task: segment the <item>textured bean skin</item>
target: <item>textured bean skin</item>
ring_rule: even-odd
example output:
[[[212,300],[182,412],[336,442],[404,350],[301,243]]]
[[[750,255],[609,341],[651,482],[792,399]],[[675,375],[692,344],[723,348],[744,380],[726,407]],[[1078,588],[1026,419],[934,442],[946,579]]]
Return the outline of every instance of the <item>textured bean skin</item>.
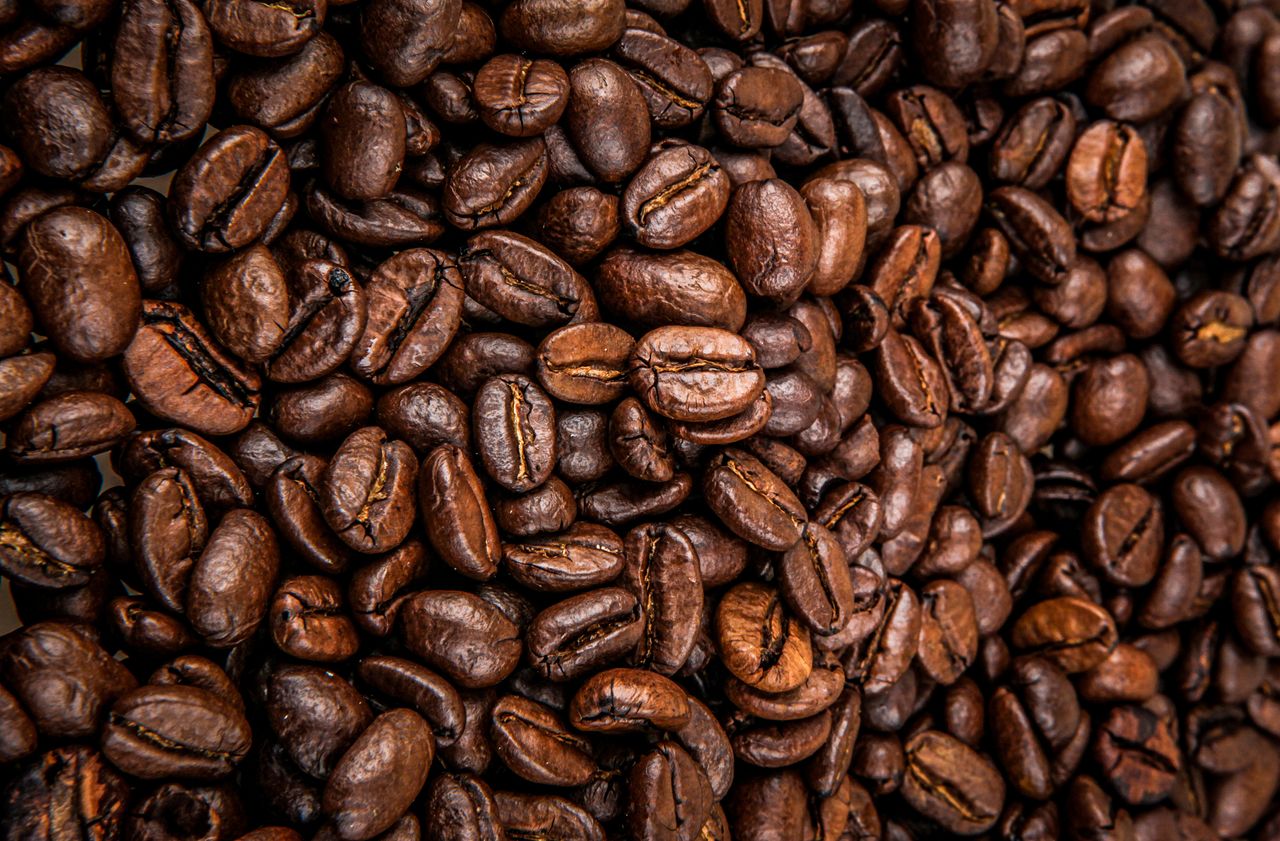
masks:
[[[0,841],[931,841],[1196,841],[1280,838],[1280,52],[1280,4],[1204,0],[0,0]]]

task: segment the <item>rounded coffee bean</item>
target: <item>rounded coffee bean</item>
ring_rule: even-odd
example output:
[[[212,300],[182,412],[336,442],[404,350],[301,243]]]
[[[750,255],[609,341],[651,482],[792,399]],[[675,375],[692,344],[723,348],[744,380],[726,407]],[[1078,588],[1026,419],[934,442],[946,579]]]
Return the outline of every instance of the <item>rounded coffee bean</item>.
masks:
[[[39,323],[60,353],[82,362],[104,360],[124,352],[133,337],[141,315],[141,295],[136,274],[123,238],[109,220],[85,208],[64,207],[48,212],[27,226],[17,253],[23,291]]]

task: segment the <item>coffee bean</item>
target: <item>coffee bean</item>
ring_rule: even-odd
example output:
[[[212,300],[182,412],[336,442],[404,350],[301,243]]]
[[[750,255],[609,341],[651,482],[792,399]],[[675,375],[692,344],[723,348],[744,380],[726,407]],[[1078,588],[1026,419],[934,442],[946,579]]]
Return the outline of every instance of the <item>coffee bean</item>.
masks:
[[[242,713],[210,692],[193,686],[174,685],[161,687],[142,687],[120,698],[112,708],[103,731],[102,751],[109,760],[127,773],[147,779],[175,776],[208,779],[229,775],[248,752],[252,733]]]
[[[107,219],[85,208],[65,207],[48,212],[26,227],[18,254],[18,266],[31,309],[58,351],[82,363],[106,359],[125,351],[138,328],[141,304],[138,280],[121,235]]]
[[[187,248],[213,253],[232,251],[247,245],[260,237],[284,202],[289,185],[288,167],[281,149],[262,131],[248,126],[234,126],[220,132],[203,145],[175,176],[170,205],[173,223],[180,240]]]
[[[385,432],[377,427],[365,427],[350,434],[334,454],[321,477],[321,509],[327,523],[347,545],[359,552],[372,553],[387,551],[402,541],[412,525],[418,461],[410,447],[402,441],[388,440]]]
[[[411,709],[397,708],[380,714],[342,756],[324,786],[323,809],[332,821],[338,836],[346,841],[372,838],[393,825],[406,811],[424,786],[434,749],[431,733],[425,721]]]

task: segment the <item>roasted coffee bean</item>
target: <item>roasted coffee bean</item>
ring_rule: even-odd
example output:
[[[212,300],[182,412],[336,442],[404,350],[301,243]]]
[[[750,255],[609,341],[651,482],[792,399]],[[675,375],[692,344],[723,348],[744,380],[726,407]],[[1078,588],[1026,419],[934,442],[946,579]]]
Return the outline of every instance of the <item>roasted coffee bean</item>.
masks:
[[[632,530],[625,540],[622,582],[636,600],[642,613],[642,635],[636,650],[636,662],[661,674],[672,675],[683,666],[695,644],[702,612],[703,594],[696,549],[683,531],[673,526],[645,525]]]
[[[478,596],[458,591],[432,590],[413,595],[400,610],[406,645],[417,656],[443,672],[461,687],[469,689],[488,687],[497,684],[514,670],[522,650],[518,627],[496,607]]]
[[[1085,515],[1084,549],[1087,558],[1107,578],[1117,585],[1143,586],[1156,575],[1163,536],[1163,518],[1159,503],[1138,485],[1120,484],[1112,487],[1100,495]]]
[[[346,751],[360,734],[372,723],[374,715],[366,701],[347,680],[321,668],[304,665],[283,665],[274,669],[268,677],[265,696],[268,720],[272,733],[299,769],[314,777],[322,779],[328,776]]]
[[[238,117],[269,132],[277,138],[291,138],[307,132],[319,119],[324,97],[340,78],[343,67],[344,52],[339,42],[326,32],[320,32],[305,43],[299,51],[290,56],[233,72],[227,83],[227,98]]]
[[[1280,27],[1273,7],[1183,0],[877,0],[863,9],[846,0],[367,0],[124,0],[0,0],[0,245],[12,271],[0,270],[0,578],[0,785],[0,838],[409,841],[424,839],[908,839],[959,835],[1029,839],[1263,838],[1278,834],[1280,626],[1280,501],[1280,172],[1272,129],[1280,120]]]
[[[129,785],[124,777],[111,767],[97,750],[85,746],[56,748],[14,768],[16,775],[6,795],[7,832],[17,837],[39,837],[54,838],[99,833],[106,837],[123,834],[128,811]]]
[[[1015,623],[1011,640],[1016,649],[1042,654],[1069,673],[1086,671],[1104,660],[1115,647],[1117,639],[1114,619],[1105,609],[1098,605],[1075,596],[1063,596],[1039,602],[1028,609]]]
[[[801,539],[807,518],[804,507],[789,488],[759,460],[745,451],[730,448],[716,456],[705,475],[703,491],[709,505],[726,526],[744,540],[774,551],[786,551]]]
[[[758,397],[764,387],[764,376],[748,343],[735,334],[717,328],[665,327],[649,332],[636,343],[630,363],[630,383],[648,407],[662,416],[682,421],[710,421],[723,419],[742,412]]]
[[[170,210],[177,235],[186,248],[213,253],[229,252],[247,245],[260,237],[284,203],[289,184],[288,166],[281,149],[261,130],[246,126],[233,126],[212,137],[175,175],[170,200]]]
[[[111,706],[118,698],[136,688],[136,678],[97,643],[85,625],[51,621],[28,625],[11,636],[0,658],[0,678],[30,716],[40,734],[52,738],[89,738],[99,730]]]
[[[619,660],[642,642],[646,627],[642,620],[641,602],[628,591],[618,588],[600,588],[568,598],[542,611],[529,625],[526,637],[530,657],[538,671],[551,680],[570,680],[585,674],[602,665]]]
[[[650,328],[673,324],[720,328],[736,332],[743,327],[747,305],[745,292],[732,271],[717,261],[687,250],[679,250],[669,253],[648,253],[625,248],[610,250],[599,266],[594,285],[605,309]]]
[[[105,218],[85,208],[64,207],[48,212],[26,226],[18,251],[17,261],[23,288],[34,315],[58,351],[81,363],[106,359],[125,351],[138,328],[141,305],[138,279],[121,233]]]
[[[707,230],[724,211],[729,202],[730,186],[728,177],[708,151],[696,145],[679,145],[662,150],[653,156],[635,173],[623,194],[621,212],[625,228],[640,244],[652,248],[669,249],[683,246]]]
[[[418,460],[410,447],[402,441],[388,440],[385,432],[377,427],[365,427],[354,432],[345,439],[327,465],[321,480],[321,509],[327,523],[344,542],[357,552],[376,553],[392,549],[404,539],[412,525],[415,511],[414,500],[418,467]]]
[[[285,653],[302,660],[328,662],[345,660],[356,652],[359,642],[355,625],[345,614],[341,589],[332,579],[322,576],[293,576],[282,581],[273,598],[268,617],[273,641]]]
[[[505,696],[495,704],[489,729],[497,755],[518,776],[533,783],[557,786],[578,786],[588,781],[599,770],[591,754],[591,744],[584,738],[574,734],[554,711],[534,701],[516,696]]]
[[[626,391],[628,364],[634,345],[632,337],[620,328],[601,322],[567,325],[548,334],[539,347],[536,365],[539,382],[554,397],[571,403],[590,404],[608,403]]]
[[[241,366],[216,344],[189,310],[180,304],[148,300],[144,305],[141,325],[123,355],[123,372],[136,397],[145,408],[159,417],[210,435],[232,434],[247,426],[258,407],[260,381],[257,375]]]
[[[639,86],[623,68],[607,59],[593,57],[578,64],[569,72],[570,90],[569,104],[565,113],[567,133],[583,165],[602,180],[609,183],[619,182],[635,171],[644,160],[651,138],[647,104]],[[611,3],[617,0],[600,0]]]
[[[40,464],[65,462],[102,452],[124,440],[133,430],[136,422],[127,406],[110,395],[86,391],[69,391],[30,406],[14,423],[9,434],[6,449],[10,457],[19,464]]]
[[[129,505],[129,543],[135,555],[138,574],[149,593],[168,609],[181,612],[184,608],[188,582],[193,567],[208,539],[209,526],[205,510],[188,475],[178,468],[165,468],[150,474],[138,486]]]
[[[280,564],[279,549],[274,533],[264,517],[249,509],[236,509],[225,515],[211,533],[203,551],[193,567],[188,581],[185,616],[192,627],[210,647],[229,649],[253,635],[264,617]]]
[[[480,387],[473,405],[474,442],[488,476],[512,492],[526,492],[540,485],[547,480],[555,464],[556,430],[554,409],[548,396],[535,382],[520,374],[508,374],[491,378]]]
[[[371,276],[365,292],[368,316],[361,335],[351,351],[352,368],[358,373],[380,384],[397,384],[415,378],[439,359],[458,329],[462,312],[463,284],[457,265],[447,254],[430,249],[410,249],[398,253],[381,264]]]
[[[388,829],[405,813],[425,784],[434,748],[431,731],[421,716],[409,709],[399,708],[380,714],[342,756],[324,786],[323,809],[330,818],[339,837],[348,841],[371,838]]]
[[[795,301],[813,277],[819,258],[819,232],[803,197],[792,187],[777,178],[745,183],[734,190],[726,212],[725,230],[726,250],[736,273],[748,294],[763,298],[779,306],[787,306]]]
[[[520,583],[536,591],[555,592],[578,590],[610,582],[622,572],[624,542],[610,528],[590,523],[576,523],[565,532],[521,543],[507,543],[502,546],[502,557],[508,573]]]
[[[653,730],[675,730],[686,724],[690,715],[687,694],[670,680],[646,669],[616,668],[597,673],[583,683],[574,696],[569,708],[569,720],[575,728],[588,732],[643,732]]]
[[[903,796],[918,810],[937,821],[950,831],[962,834],[977,834],[993,825],[998,818],[1005,791],[1005,784],[992,764],[963,743],[940,731],[924,731],[905,743],[906,769],[903,780]]]
[[[459,160],[447,176],[443,199],[444,213],[454,226],[464,230],[492,227],[509,224],[527,209],[540,191],[547,177],[546,145],[539,137],[500,146],[480,145]]]
[[[251,730],[242,713],[214,694],[194,686],[173,685],[142,687],[120,698],[113,707],[103,730],[102,747],[104,755],[115,765],[131,775],[148,779],[176,776],[205,779],[227,776],[247,754],[251,743]]]
[[[521,324],[542,327],[595,320],[597,311],[594,295],[584,279],[571,267],[540,244],[515,233],[497,231],[481,233],[469,239],[459,255],[458,262],[463,274],[467,294],[503,317]]]

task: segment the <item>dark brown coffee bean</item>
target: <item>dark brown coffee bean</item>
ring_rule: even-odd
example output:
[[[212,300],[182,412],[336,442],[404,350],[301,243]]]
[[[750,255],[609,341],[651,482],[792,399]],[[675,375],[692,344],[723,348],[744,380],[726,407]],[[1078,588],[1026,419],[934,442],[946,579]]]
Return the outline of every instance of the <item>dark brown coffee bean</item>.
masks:
[[[726,526],[741,538],[773,551],[785,551],[800,540],[807,517],[803,506],[786,485],[760,461],[744,451],[730,448],[716,457],[704,477],[703,492],[708,504]]]
[[[403,604],[416,590],[427,569],[428,557],[426,547],[418,540],[408,539],[392,552],[372,563],[359,568],[352,576],[348,592],[354,619],[361,628],[373,636],[382,637],[389,635]]]
[[[368,82],[356,81],[338,88],[329,99],[319,123],[322,154],[322,174],[335,193],[347,200],[368,200],[384,198],[395,185],[404,164],[406,133],[405,113],[400,101],[391,91]]]
[[[562,67],[551,61],[507,54],[493,57],[477,71],[473,90],[480,119],[490,128],[502,134],[517,137],[537,136],[559,119],[568,103],[569,79]]]
[[[105,837],[122,836],[128,815],[129,783],[95,749],[84,746],[54,748],[15,768],[15,776],[6,794],[6,832],[17,837],[58,838],[97,833]]]
[[[145,478],[134,492],[128,511],[130,544],[135,554],[138,573],[147,590],[167,609],[179,612],[183,611],[191,571],[204,548],[209,534],[209,526],[205,511],[187,474],[176,467],[156,471]]]
[[[193,568],[187,585],[186,617],[192,627],[210,647],[229,648],[252,636],[264,617],[280,564],[279,549],[274,533],[264,517],[248,509],[236,509],[226,514],[211,533],[203,551]]]
[[[655,837],[667,832],[680,841],[692,841],[701,835],[713,803],[709,782],[703,768],[682,748],[672,741],[662,741],[655,749],[639,759],[631,771],[629,779],[630,807],[628,811],[628,822],[635,838]]]
[[[558,681],[569,680],[588,674],[594,669],[618,660],[635,649],[642,639],[644,632],[639,601],[630,593],[619,588],[600,588],[568,598],[542,611],[529,625],[526,639],[535,668],[549,679]]]
[[[780,146],[795,127],[804,99],[804,90],[801,83],[787,68],[767,66],[737,68],[720,82],[713,104],[712,116],[720,133],[735,145],[750,148],[767,148]]]
[[[537,784],[557,786],[576,786],[585,784],[599,769],[591,754],[591,745],[586,739],[573,733],[558,715],[550,708],[529,699],[508,695],[498,700],[493,709],[489,730],[497,754],[510,769],[521,778]]]
[[[811,279],[817,267],[819,254],[818,230],[803,197],[792,187],[777,178],[747,183],[735,189],[730,199],[726,216],[725,233],[726,249],[736,274],[749,294],[764,298],[780,306],[787,306],[795,301]]]
[[[570,322],[595,321],[598,313],[594,295],[585,280],[565,262],[537,242],[515,233],[496,231],[482,233],[472,237],[460,252],[458,264],[464,276],[466,292],[482,304],[507,319],[517,323],[540,327],[558,326]]]
[[[539,137],[499,146],[479,145],[458,161],[448,175],[443,196],[443,206],[447,218],[456,227],[467,230],[510,224],[530,206],[545,182],[547,175],[546,145]]]
[[[175,176],[170,199],[170,210],[178,237],[187,248],[220,254],[240,248],[260,237],[284,202],[289,185],[289,171],[281,149],[261,130],[246,126],[233,126],[222,131],[206,142]],[[237,0],[248,4],[253,0]]]
[[[352,657],[359,645],[356,628],[344,611],[342,591],[332,579],[322,576],[292,576],[282,581],[268,610],[268,618],[273,641],[285,653],[304,661],[336,662]]]
[[[24,292],[33,312],[58,351],[78,361],[87,362],[106,359],[125,351],[137,328],[141,305],[138,280],[123,239],[109,220],[89,210],[75,207],[65,207],[50,211],[26,227],[18,252],[18,264]]]
[[[583,589],[612,581],[622,572],[624,542],[607,527],[589,523],[577,523],[563,533],[520,543],[507,543],[502,546],[503,561],[509,574],[521,584],[536,591],[559,592]]]
[[[730,186],[728,177],[708,151],[696,145],[674,145],[655,154],[635,173],[623,194],[621,212],[627,231],[642,245],[653,248],[668,249],[683,246],[707,230],[720,216],[728,205]]]
[[[7,443],[7,452],[12,459],[21,464],[43,464],[65,462],[104,451],[121,442],[133,431],[136,421],[126,405],[106,394],[83,391],[70,391],[32,405],[12,426]]]
[[[1069,673],[1086,671],[1104,660],[1115,647],[1117,640],[1114,620],[1104,608],[1078,597],[1064,596],[1039,602],[1026,611],[1014,625],[1011,640],[1015,648],[1041,654]]]
[[[323,788],[323,809],[332,821],[338,836],[346,841],[372,838],[393,825],[407,810],[424,786],[434,749],[432,735],[426,722],[412,710],[400,708],[380,714],[342,756]]]
[[[756,363],[754,352],[748,344],[738,336],[717,328],[663,327],[648,333],[637,342],[632,358],[630,376],[632,385],[650,409],[665,417],[686,421],[707,421],[723,419],[743,410],[758,397],[764,386],[764,375]]]
[[[274,354],[284,340],[289,310],[289,291],[281,269],[266,247],[259,243],[212,265],[205,275],[201,290],[201,300],[206,322],[214,336],[222,345],[249,364],[263,363]]]
[[[233,71],[227,83],[227,99],[238,117],[269,132],[277,138],[292,138],[308,131],[320,117],[324,98],[342,75],[344,55],[343,48],[335,38],[326,32],[320,32],[306,42],[298,52],[274,62],[269,62]]]
[[[360,31],[360,44],[375,70],[394,86],[402,87],[414,85],[424,80],[443,58],[445,50],[449,47],[461,18],[462,3],[458,0],[380,0],[362,11]]]
[[[59,66],[34,69],[13,83],[5,94],[3,107],[16,118],[10,134],[30,169],[44,176],[69,180],[83,178],[106,154],[111,141],[111,119],[102,100],[93,84],[77,70]]]
[[[321,480],[321,509],[328,524],[347,545],[358,552],[377,553],[392,549],[404,539],[412,525],[418,461],[411,448],[402,441],[388,440],[386,433],[378,427],[365,427],[354,432],[342,443],[326,467]]]
[[[517,626],[493,605],[473,594],[458,591],[432,590],[420,593],[409,599],[400,610],[406,647],[429,665],[438,669],[460,686],[467,689],[482,688],[497,684],[514,670],[521,656],[522,644]]]
[[[193,686],[172,685],[142,687],[120,698],[112,708],[103,731],[102,748],[105,756],[115,765],[131,775],[151,779],[175,776],[209,779],[229,775],[248,752],[251,742],[251,730],[242,713],[214,694]]]
[[[759,584],[738,584],[722,598],[716,612],[716,633],[726,668],[737,678],[755,689],[775,694],[795,689],[804,683],[812,669],[812,654],[808,631],[796,620],[788,615],[781,599],[775,591]]]
[[[550,198],[538,214],[541,240],[574,266],[584,263],[595,257],[617,238],[621,231],[618,216],[619,198],[584,185],[563,190]]]
[[[655,524],[634,528],[627,536],[624,548],[623,584],[636,599],[642,611],[642,635],[636,650],[636,659],[639,664],[662,674],[674,674],[687,660],[696,640],[703,602],[702,584],[695,549],[685,534],[676,527]]]
[[[463,294],[462,278],[453,259],[446,254],[432,249],[409,249],[389,258],[374,271],[366,288],[368,318],[362,333],[351,352],[351,364],[355,371],[379,384],[398,384],[415,378],[438,360],[448,346],[460,324]]]
[[[716,327],[732,331],[741,329],[746,316],[746,295],[734,274],[720,263],[694,252],[681,250],[668,254],[639,252],[626,247],[611,250],[599,266],[594,282],[604,308],[628,320],[650,327],[678,324],[693,326]]]
[[[608,183],[618,183],[636,170],[644,160],[651,137],[647,104],[639,86],[623,68],[606,59],[592,58],[578,64],[569,72],[570,86],[569,104],[565,113],[567,133],[584,164],[598,177]],[[611,5],[617,0],[596,0]],[[529,5],[531,1],[516,5]]]
[[[87,738],[98,731],[112,703],[137,685],[136,678],[92,639],[88,626],[58,622],[37,622],[16,632],[0,657],[0,676],[31,717],[40,733],[53,738]]]
[[[904,744],[906,759],[906,772],[903,779],[903,796],[912,807],[941,824],[950,831],[965,834],[981,833],[998,819],[1005,792],[1005,784],[992,764],[963,743],[940,731],[924,731]]]
[[[549,398],[538,385],[523,375],[503,375],[490,379],[480,388],[473,406],[475,441],[487,473],[502,486],[514,492],[525,492],[542,484],[549,476],[555,462],[556,431],[554,410]]]
[[[549,333],[539,346],[536,367],[539,382],[553,397],[573,403],[586,404],[607,403],[623,395],[626,389],[628,365],[635,343],[631,336],[618,327],[600,322],[567,325]]]
[[[616,0],[595,0],[579,6],[566,7],[555,0],[518,0],[505,10],[500,20],[501,33],[522,49],[559,55],[570,55],[603,51],[612,45],[622,33],[624,24],[624,5]]]
[[[256,56],[273,57],[288,55],[297,51],[323,27],[327,6],[325,0],[303,0],[291,5],[276,6],[251,0],[209,0],[203,7],[211,29],[220,42],[234,50]]]
[[[675,730],[686,724],[690,717],[688,695],[669,679],[650,671],[641,669],[617,668],[597,673],[583,683],[574,696],[569,708],[570,723],[577,729],[589,732],[648,732],[656,730]]]
[[[560,796],[531,794],[501,791],[494,794],[501,823],[510,835],[519,835],[561,837],[575,841],[604,841],[605,831],[590,813],[575,803]]]
[[[374,714],[361,694],[345,679],[319,667],[289,664],[272,669],[265,692],[266,711],[271,731],[299,769],[320,780],[330,775],[348,748],[373,721]]]

